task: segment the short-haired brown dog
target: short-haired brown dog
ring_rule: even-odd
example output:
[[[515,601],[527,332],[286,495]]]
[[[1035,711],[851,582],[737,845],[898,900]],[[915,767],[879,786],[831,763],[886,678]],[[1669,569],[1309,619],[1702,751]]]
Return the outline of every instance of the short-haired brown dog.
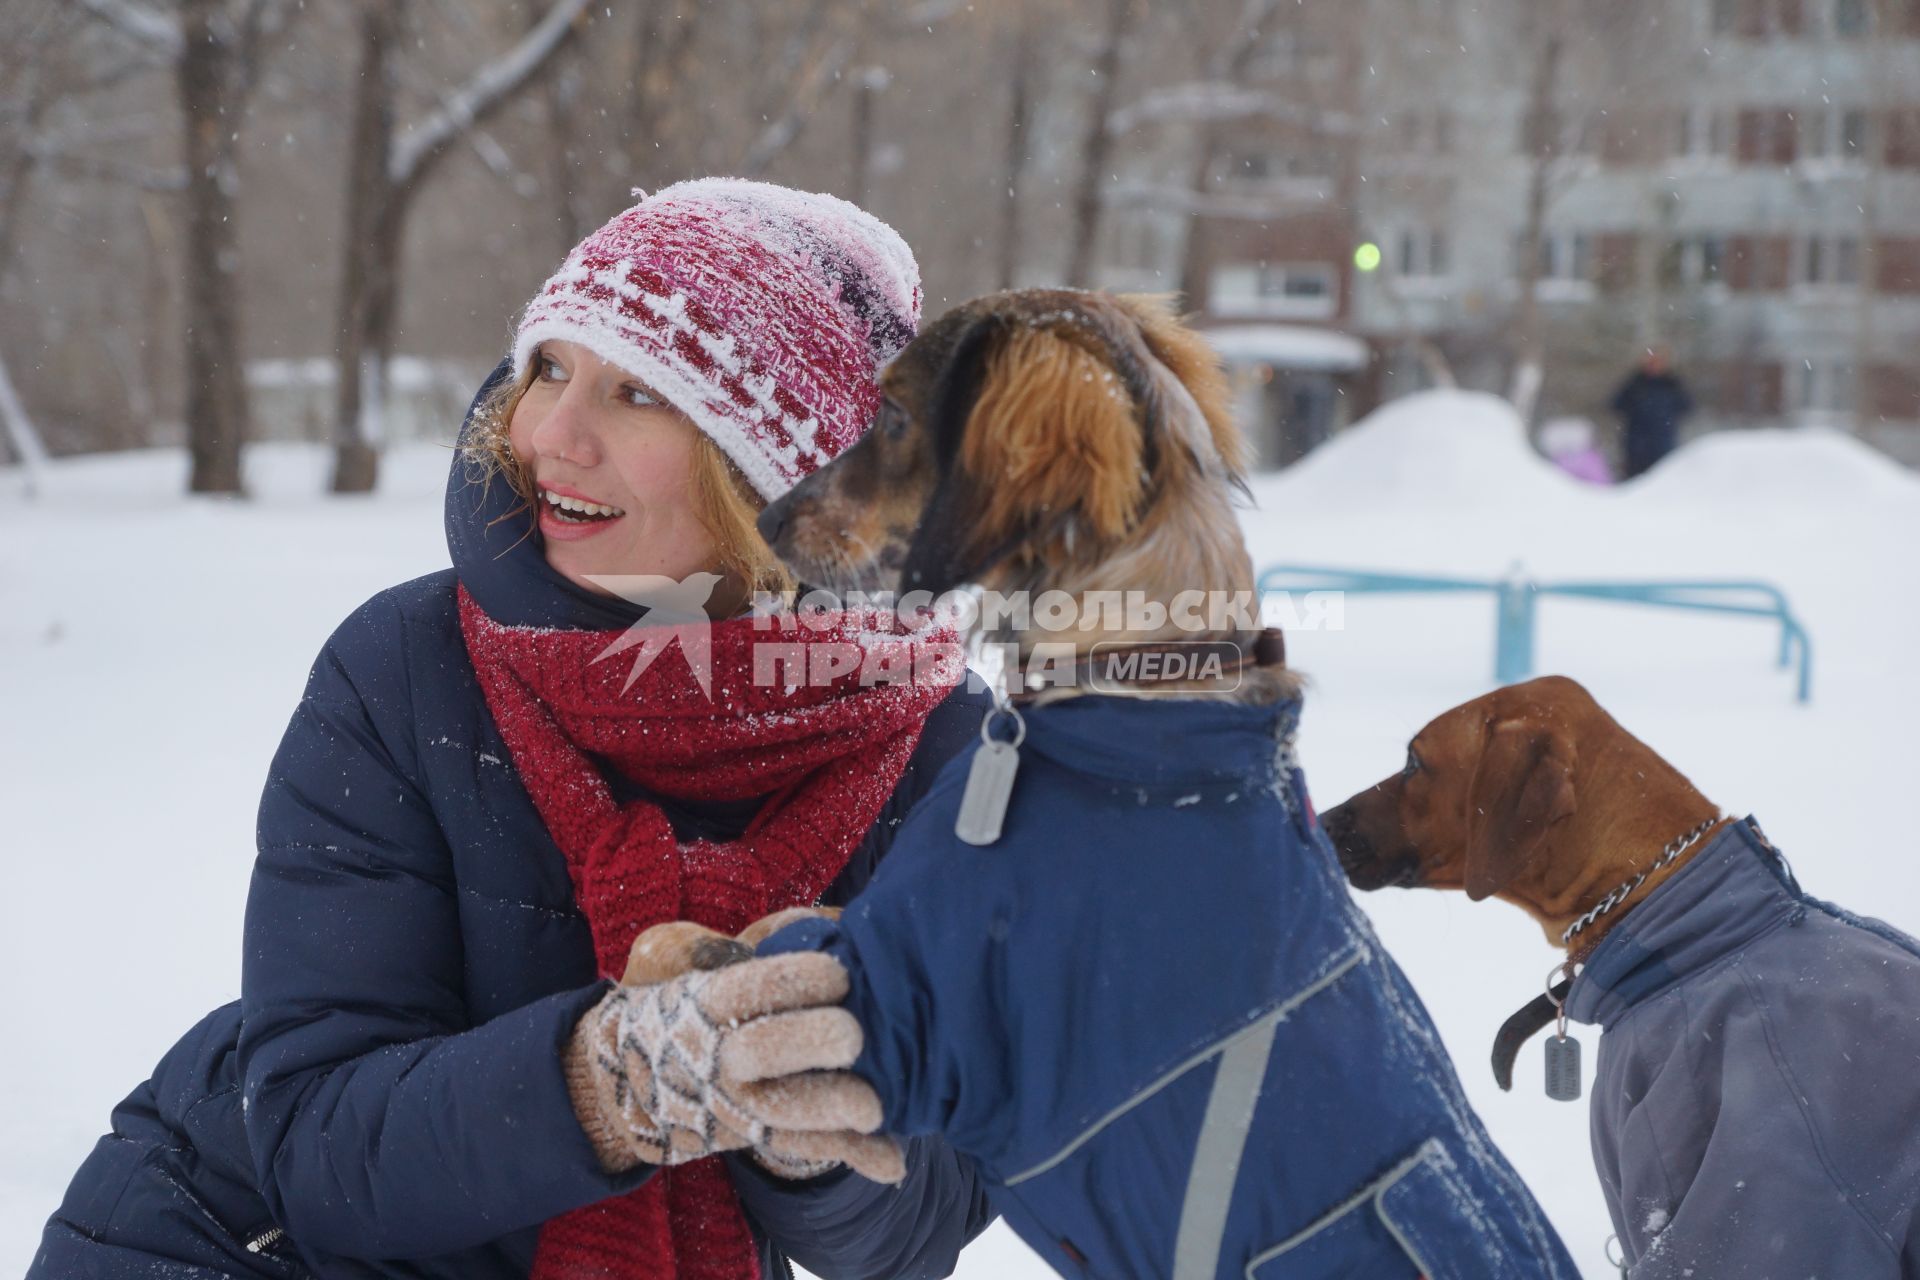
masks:
[[[1473,901],[1495,896],[1523,908],[1539,922],[1553,946],[1568,947],[1562,933],[1602,897],[1646,868],[1673,839],[1718,818],[1720,810],[1662,757],[1619,725],[1575,680],[1550,676],[1499,689],[1443,712],[1414,735],[1402,769],[1325,813],[1324,822],[1349,880],[1363,891],[1391,886],[1463,889]],[[1576,961],[1681,864],[1677,862],[1654,872],[1615,908],[1579,932],[1569,949]]]
[[[1807,895],[1752,819],[1731,820],[1655,751],[1626,731],[1574,680],[1549,676],[1495,691],[1443,713],[1414,735],[1404,768],[1325,814],[1325,825],[1352,885],[1461,888],[1474,900],[1497,896],[1525,909],[1567,953],[1566,980],[1508,1020],[1495,1044],[1495,1077],[1507,1088],[1519,1044],[1553,1019],[1557,999],[1570,1020],[1604,1027],[1589,1112],[1594,1159],[1626,1266],[1634,1280],[1811,1275],[1908,1280],[1920,1274],[1920,1076],[1920,941]],[[1578,1096],[1578,1052],[1570,1037],[1555,1036],[1547,1059],[1550,1096]]]

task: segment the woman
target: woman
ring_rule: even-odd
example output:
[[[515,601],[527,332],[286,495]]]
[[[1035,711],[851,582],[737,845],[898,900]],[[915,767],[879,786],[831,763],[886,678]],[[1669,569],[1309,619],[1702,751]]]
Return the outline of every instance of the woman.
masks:
[[[979,705],[944,687],[770,680],[753,666],[749,593],[786,584],[751,522],[761,505],[858,438],[878,406],[875,370],[912,336],[920,297],[912,255],[888,227],[844,202],[752,183],[705,179],[648,197],[579,244],[522,316],[512,355],[476,398],[448,490],[446,523],[453,568],[380,593],[341,626],[322,653],[269,775],[247,917],[242,999],[197,1026],[123,1106],[48,1227],[33,1276],[732,1277],[782,1274],[785,1254],[826,1275],[942,1275],[989,1216],[974,1173],[938,1144],[911,1145],[905,1182],[886,1188],[845,1170],[786,1178],[739,1152],[662,1168],[634,1161],[562,1069],[567,1050],[643,926],[685,916],[729,931],[789,904],[845,901],[865,882],[902,814],[979,725]],[[677,611],[704,598],[712,627],[675,625],[673,646],[650,643],[632,587],[666,582]],[[811,634],[858,647],[871,633],[851,624]]]

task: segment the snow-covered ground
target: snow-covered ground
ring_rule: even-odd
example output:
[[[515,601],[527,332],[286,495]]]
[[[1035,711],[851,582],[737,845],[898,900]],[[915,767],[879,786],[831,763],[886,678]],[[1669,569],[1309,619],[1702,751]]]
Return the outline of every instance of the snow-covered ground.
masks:
[[[250,502],[186,501],[183,457],[161,451],[55,464],[42,500],[22,502],[17,477],[0,471],[0,775],[5,886],[0,895],[0,994],[11,1030],[0,1073],[0,1275],[24,1271],[43,1220],[118,1100],[194,1018],[235,994],[255,804],[268,762],[320,642],[357,602],[382,587],[445,564],[438,500],[447,451],[419,445],[388,458],[383,492],[367,500],[320,497],[326,461],[317,450],[282,445],[253,451]],[[1765,577],[1784,587],[1811,630],[1817,662],[1813,704],[1796,706],[1788,676],[1772,667],[1775,636],[1763,623],[1552,600],[1541,605],[1539,669],[1573,674],[1730,812],[1756,812],[1811,890],[1920,932],[1920,859],[1899,855],[1920,690],[1912,637],[1920,631],[1920,480],[1843,436],[1805,432],[1713,436],[1687,448],[1645,481],[1613,492],[1585,489],[1537,460],[1500,402],[1459,392],[1401,400],[1286,474],[1260,480],[1246,523],[1258,559],[1496,577],[1518,559],[1539,577]],[[1609,1228],[1588,1160],[1585,1109],[1543,1099],[1537,1045],[1522,1060],[1516,1094],[1499,1094],[1485,1065],[1493,1029],[1536,990],[1555,956],[1520,911],[1436,893],[1389,891],[1362,900],[1437,1018],[1475,1101],[1593,1278],[1608,1274],[1600,1253]],[[1341,630],[1291,634],[1290,659],[1313,678],[1301,747],[1322,808],[1398,767],[1406,738],[1430,716],[1489,687],[1493,612],[1488,599],[1352,597]],[[961,1275],[1002,1278],[1046,1273],[999,1227],[964,1258]]]

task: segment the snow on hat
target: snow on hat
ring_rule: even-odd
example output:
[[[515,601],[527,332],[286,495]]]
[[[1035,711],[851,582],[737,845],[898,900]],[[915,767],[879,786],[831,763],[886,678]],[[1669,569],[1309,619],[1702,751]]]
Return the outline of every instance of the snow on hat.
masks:
[[[876,372],[910,340],[918,324],[921,295],[917,265],[906,243],[887,224],[840,198],[743,180],[710,178],[675,184],[641,200],[580,242],[532,300],[520,320],[512,351],[514,377],[524,374],[535,346],[549,338],[575,342],[635,376],[686,415],[733,461],[769,502],[856,441],[874,419],[880,401]]]

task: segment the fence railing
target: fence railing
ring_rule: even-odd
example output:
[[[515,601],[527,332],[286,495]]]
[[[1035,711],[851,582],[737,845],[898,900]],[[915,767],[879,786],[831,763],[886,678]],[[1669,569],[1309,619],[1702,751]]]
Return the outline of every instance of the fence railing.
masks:
[[[1665,609],[1762,617],[1779,623],[1778,667],[1797,666],[1797,701],[1809,702],[1811,686],[1811,642],[1807,631],[1778,587],[1760,580],[1598,581],[1537,581],[1517,565],[1503,578],[1488,580],[1281,563],[1262,570],[1258,584],[1260,592],[1335,590],[1353,593],[1433,594],[1488,593],[1494,596],[1496,618],[1494,680],[1503,685],[1530,678],[1535,668],[1537,609],[1542,596],[1566,596]]]

